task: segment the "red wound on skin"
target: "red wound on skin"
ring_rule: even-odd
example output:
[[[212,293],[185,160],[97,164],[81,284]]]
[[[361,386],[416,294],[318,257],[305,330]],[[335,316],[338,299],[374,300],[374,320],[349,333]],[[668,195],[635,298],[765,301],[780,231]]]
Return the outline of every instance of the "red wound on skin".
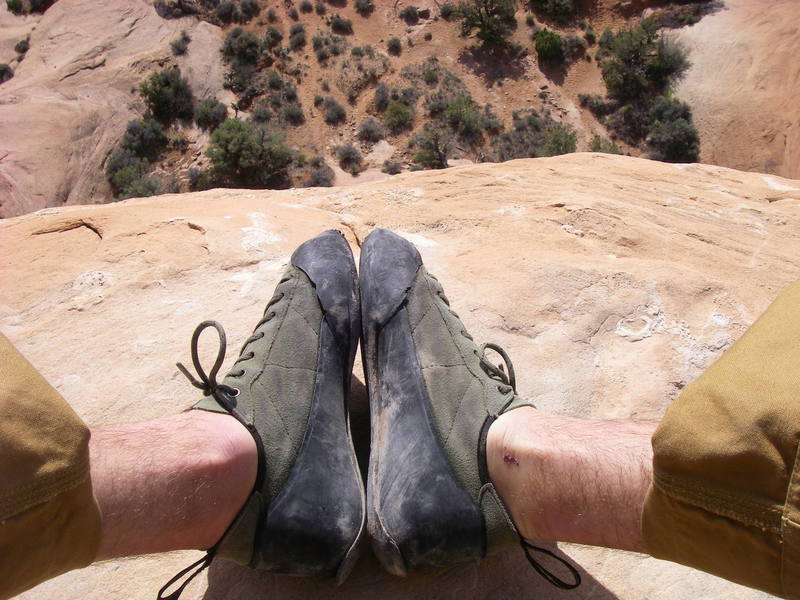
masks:
[[[513,455],[509,453],[505,453],[503,459],[505,463],[505,464],[510,465],[519,466],[519,462]]]

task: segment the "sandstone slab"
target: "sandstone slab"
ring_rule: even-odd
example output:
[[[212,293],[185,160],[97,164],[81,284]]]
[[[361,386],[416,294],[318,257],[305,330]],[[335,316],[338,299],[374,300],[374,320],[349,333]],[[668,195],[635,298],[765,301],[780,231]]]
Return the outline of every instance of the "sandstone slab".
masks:
[[[199,320],[221,320],[230,335],[228,363],[257,320],[291,252],[302,241],[331,226],[342,230],[357,253],[360,242],[373,227],[389,227],[415,243],[476,340],[501,343],[515,360],[520,392],[545,410],[588,417],[658,419],[673,398],[740,335],[784,286],[800,276],[800,181],[703,165],[672,165],[619,156],[576,154],[553,158],[467,166],[405,174],[363,186],[279,191],[220,190],[131,200],[115,204],[49,209],[0,222],[0,328],[63,394],[81,416],[93,426],[145,420],[187,409],[196,394],[173,365],[188,358],[190,335]],[[399,579],[382,572],[370,555],[364,557],[344,587],[265,575],[220,561],[188,588],[185,598],[491,598],[751,599],[767,597],[693,570],[635,554],[559,544],[581,567],[587,583],[576,592],[562,594],[533,572],[516,549],[476,564]],[[21,598],[150,599],[170,576],[200,556],[195,551],[104,562],[45,583]],[[357,400],[363,408],[363,376],[357,372]]]

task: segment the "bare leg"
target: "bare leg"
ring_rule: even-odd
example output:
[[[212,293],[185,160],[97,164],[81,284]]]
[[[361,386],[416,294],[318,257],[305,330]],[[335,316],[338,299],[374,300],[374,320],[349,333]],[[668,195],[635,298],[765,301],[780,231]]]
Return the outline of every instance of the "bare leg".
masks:
[[[102,538],[98,559],[182,549],[207,549],[218,541],[243,505],[254,485],[257,467],[256,443],[245,428],[233,418],[227,415],[195,410],[154,421],[93,430],[90,445],[92,485],[102,516]]]
[[[490,428],[487,440],[487,459],[490,476],[523,536],[529,539],[565,541],[643,552],[641,529],[641,511],[652,473],[652,452],[650,439],[657,424],[608,421],[594,421],[543,413],[527,406],[502,415]]]

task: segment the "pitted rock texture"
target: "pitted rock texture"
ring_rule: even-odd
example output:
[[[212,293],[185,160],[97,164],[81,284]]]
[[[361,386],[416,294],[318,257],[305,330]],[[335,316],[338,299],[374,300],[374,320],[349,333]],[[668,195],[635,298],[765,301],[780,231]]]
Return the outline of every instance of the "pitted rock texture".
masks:
[[[349,188],[270,191],[223,190],[131,200],[112,205],[50,209],[0,222],[0,327],[92,427],[145,420],[185,410],[197,395],[173,364],[188,360],[191,332],[202,319],[221,320],[229,334],[228,366],[259,318],[294,248],[328,227],[342,230],[354,249],[373,227],[389,227],[417,245],[429,270],[439,277],[454,307],[477,340],[499,342],[514,359],[520,392],[544,410],[579,416],[626,419],[658,419],[669,403],[746,329],[782,288],[800,276],[800,181],[701,165],[672,165],[619,156],[578,154],[414,173]],[[575,592],[558,592],[533,572],[520,551],[514,548],[482,563],[398,579],[383,572],[368,551],[344,586],[267,575],[221,561],[192,583],[184,595],[189,599],[376,598],[434,598],[753,599],[767,596],[683,567],[625,552],[559,544],[584,572],[585,584]],[[151,599],[167,579],[200,556],[195,551],[104,562],[45,583],[20,598]],[[356,429],[363,434],[364,378],[356,367]]]

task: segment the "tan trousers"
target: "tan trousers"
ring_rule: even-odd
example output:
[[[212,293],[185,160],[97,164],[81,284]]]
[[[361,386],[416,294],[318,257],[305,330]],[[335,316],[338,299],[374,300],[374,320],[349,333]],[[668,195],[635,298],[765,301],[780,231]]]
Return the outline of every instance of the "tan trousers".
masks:
[[[643,533],[649,554],[691,566],[788,598],[800,598],[800,472],[797,467],[800,436],[800,281],[785,291],[733,347],[686,390],[667,412],[654,437],[654,477],[643,511]],[[7,598],[62,572],[89,564],[96,557],[100,536],[100,516],[91,488],[88,458],[88,429],[60,396],[0,334],[0,598]]]

